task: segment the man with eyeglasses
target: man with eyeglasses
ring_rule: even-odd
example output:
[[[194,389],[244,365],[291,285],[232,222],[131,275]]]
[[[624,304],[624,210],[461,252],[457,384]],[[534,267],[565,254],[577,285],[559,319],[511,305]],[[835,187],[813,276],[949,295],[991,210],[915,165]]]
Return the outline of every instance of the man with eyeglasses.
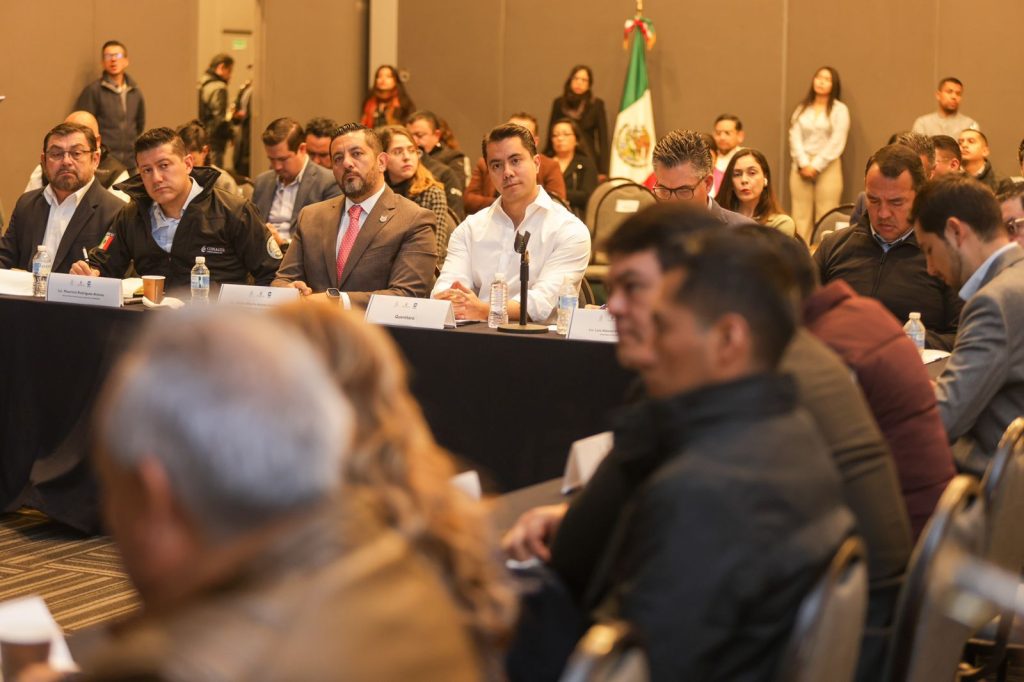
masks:
[[[1000,205],[1002,216],[1010,237],[1024,246],[1024,181],[1017,181],[1005,188],[997,195]]]
[[[384,174],[388,158],[376,131],[356,123],[347,123],[335,130],[330,147],[336,186],[343,195],[307,207],[299,215],[293,231],[293,240],[273,282],[273,286],[294,287],[304,296],[320,295],[338,299],[344,307],[365,307],[373,293],[397,296],[426,297],[433,282],[436,262],[436,218],[432,212],[393,192],[386,184]]]
[[[298,218],[299,213],[305,206],[339,196],[341,192],[331,172],[316,163],[311,163],[305,140],[305,131],[299,122],[291,118],[283,117],[272,121],[263,132],[262,139],[271,168],[258,176],[254,182],[253,202],[263,217],[279,245],[286,250],[293,236],[293,227]]]
[[[937,405],[960,468],[974,474],[983,473],[1007,425],[1024,412],[1024,345],[1019,341],[1024,335],[1024,249],[1009,235],[1008,224],[1017,225],[1017,218],[1005,219],[991,190],[969,176],[947,176],[928,184],[917,194],[912,212],[915,233],[927,260],[928,272],[941,278],[951,287],[959,287],[959,297],[965,301],[952,354],[936,385]]]
[[[751,223],[750,219],[721,207],[711,196],[714,179],[711,151],[699,132],[678,129],[672,131],[659,140],[653,152],[653,163],[655,182],[652,190],[658,201],[679,201],[706,208],[718,221],[727,226],[732,226]]]
[[[91,248],[100,242],[117,214],[125,204],[106,190],[95,178],[99,155],[95,134],[88,127],[74,123],[61,123],[45,135],[40,161],[50,182],[44,187],[27,192],[19,198],[11,218],[10,226],[0,241],[0,267],[29,270],[38,245],[46,245],[53,260],[52,272],[68,273],[85,248]]]
[[[135,82],[126,72],[129,62],[126,46],[119,41],[112,40],[105,42],[101,50],[103,73],[100,78],[84,88],[76,102],[75,109],[88,111],[96,117],[102,138],[111,154],[130,170],[134,170],[136,164],[133,149],[134,140],[145,130],[145,107],[143,95]]]

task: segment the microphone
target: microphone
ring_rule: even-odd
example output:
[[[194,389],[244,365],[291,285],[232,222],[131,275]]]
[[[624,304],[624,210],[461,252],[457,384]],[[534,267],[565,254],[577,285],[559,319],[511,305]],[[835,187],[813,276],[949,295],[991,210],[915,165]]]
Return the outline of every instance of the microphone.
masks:
[[[520,255],[520,312],[518,324],[507,324],[499,325],[498,330],[502,332],[531,334],[546,333],[548,330],[546,325],[531,324],[527,323],[529,276],[529,254],[527,247],[531,234],[527,231],[515,234],[514,241],[514,251]]]

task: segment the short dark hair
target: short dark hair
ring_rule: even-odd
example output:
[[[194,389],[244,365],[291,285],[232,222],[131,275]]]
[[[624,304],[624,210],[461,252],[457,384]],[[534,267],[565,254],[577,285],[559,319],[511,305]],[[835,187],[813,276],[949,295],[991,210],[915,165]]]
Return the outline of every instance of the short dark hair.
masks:
[[[481,148],[483,156],[486,162],[487,156],[487,148],[488,144],[497,142],[513,138],[518,138],[531,157],[536,156],[538,152],[535,139],[532,133],[527,129],[521,125],[510,123],[505,123],[492,128],[483,139]],[[523,118],[518,115],[512,115],[516,118]]]
[[[962,163],[962,151],[957,140],[950,136],[946,135],[935,135],[931,137],[936,151],[942,150],[955,156],[956,159]],[[1024,145],[1024,140],[1021,144]]]
[[[705,176],[712,173],[711,150],[700,132],[678,129],[670,132],[661,138],[657,143],[653,152],[653,162],[667,167],[675,167],[688,162],[692,164],[697,172]]]
[[[957,77],[948,76],[941,79],[938,84],[937,89],[941,90],[944,85],[948,82],[954,83],[959,86],[963,89],[963,83]]]
[[[208,132],[200,121],[194,119],[178,128],[176,132],[181,139],[188,153],[199,152],[208,144],[209,140]]]
[[[219,66],[224,65],[230,67],[234,67],[234,58],[230,55],[226,53],[217,53],[211,60],[208,69],[213,70]]]
[[[89,127],[76,123],[69,123],[65,122],[56,126],[45,134],[43,144],[43,153],[47,149],[49,141],[51,137],[65,137],[77,133],[82,133],[85,137],[90,151],[97,151],[97,143],[95,134]]]
[[[909,172],[912,181],[912,185],[915,192],[919,191],[926,180],[922,163],[918,154],[908,147],[901,144],[890,144],[877,151],[870,157],[866,169],[865,174],[876,164],[883,176],[890,179],[897,179],[904,171]]]
[[[175,131],[167,127],[160,127],[152,129],[146,131],[137,138],[134,143],[133,149],[136,156],[141,152],[156,148],[165,144],[170,144],[172,148],[172,152],[183,158],[188,154],[182,139]]]
[[[741,121],[739,117],[733,114],[724,113],[720,115],[715,119],[714,124],[717,125],[717,123],[725,121],[730,121],[734,122],[736,131],[743,131],[743,126]]]
[[[1015,181],[1008,179],[1000,183],[999,190],[996,196],[997,200],[1000,204],[1012,199],[1017,199],[1020,203],[1022,208],[1024,208],[1024,181],[1019,180]]]
[[[102,44],[101,51],[101,57],[105,50],[109,47],[117,47],[121,48],[122,52],[126,57],[128,55],[128,51],[124,43],[118,40],[109,40]]]
[[[961,134],[965,132],[971,132],[977,134],[982,140],[986,146],[989,146],[989,142],[986,135],[981,131],[977,129],[973,128],[965,128],[959,133]]]
[[[935,144],[929,136],[914,132],[908,131],[894,133],[889,139],[887,144],[900,144],[911,149],[919,156],[924,156],[928,159],[930,164],[934,164],[935,160]]]
[[[576,139],[576,144],[575,153],[584,156],[591,156],[583,139],[583,134],[578,122],[570,118],[566,117],[560,118],[551,123],[548,133],[548,146],[553,148],[553,132],[556,126],[561,125],[569,125]]]
[[[417,110],[407,117],[405,122],[406,126],[411,125],[413,122],[421,120],[427,121],[431,126],[433,130],[439,130],[441,126],[440,120],[434,112],[427,110]]]
[[[338,127],[338,123],[332,119],[324,117],[314,117],[308,121],[305,127],[306,136],[311,135],[315,137],[331,137],[333,133]]]
[[[999,203],[989,187],[969,175],[946,175],[927,183],[915,197],[910,218],[925,232],[944,238],[947,219],[954,217],[968,224],[983,242],[988,242],[1001,235],[1007,235],[1007,229],[1003,221]]]
[[[673,297],[677,304],[687,307],[705,324],[711,324],[726,314],[733,313],[745,318],[751,332],[753,358],[763,369],[775,369],[795,332],[797,324],[797,310],[794,299],[794,283],[792,274],[776,251],[763,240],[744,237],[728,229],[700,231],[685,238],[669,251],[670,263],[666,270],[681,269],[686,276]]]
[[[518,119],[531,121],[533,124],[535,129],[539,132],[539,124],[537,118],[531,114],[527,112],[523,111],[519,111],[509,115],[508,119]]]
[[[764,240],[779,256],[790,272],[801,301],[805,299],[820,286],[820,269],[814,261],[807,247],[801,240],[790,237],[776,229],[751,223],[736,226],[733,230],[740,235]],[[802,317],[802,313],[799,309],[796,316]]]
[[[287,117],[282,117],[272,121],[266,128],[262,134],[262,141],[265,146],[274,146],[286,141],[288,150],[296,152],[301,144],[305,142],[305,133],[301,124],[294,119]]]
[[[653,249],[663,269],[667,268],[672,259],[669,254],[672,248],[684,237],[706,229],[722,229],[721,222],[714,218],[708,211],[675,202],[664,202],[651,205],[632,215],[607,237],[599,247],[611,256],[616,255],[630,255]]]
[[[1017,155],[1019,165],[1024,165],[1024,139],[1022,139],[1018,146]]]
[[[335,129],[331,135],[331,148],[335,139],[342,136],[361,131],[367,144],[375,154],[381,154],[384,150],[382,141],[377,131],[373,129],[356,122],[350,122],[341,125]]]

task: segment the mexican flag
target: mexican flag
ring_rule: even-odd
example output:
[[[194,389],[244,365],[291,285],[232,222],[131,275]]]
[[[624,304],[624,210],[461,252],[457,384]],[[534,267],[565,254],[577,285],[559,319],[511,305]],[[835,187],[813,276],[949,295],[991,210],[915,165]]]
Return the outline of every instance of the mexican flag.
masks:
[[[656,141],[651,96],[644,52],[654,44],[654,29],[649,19],[639,16],[625,23],[625,38],[627,45],[631,43],[629,64],[619,112],[617,116],[611,143],[610,177],[628,178],[642,184],[652,173],[652,153]]]

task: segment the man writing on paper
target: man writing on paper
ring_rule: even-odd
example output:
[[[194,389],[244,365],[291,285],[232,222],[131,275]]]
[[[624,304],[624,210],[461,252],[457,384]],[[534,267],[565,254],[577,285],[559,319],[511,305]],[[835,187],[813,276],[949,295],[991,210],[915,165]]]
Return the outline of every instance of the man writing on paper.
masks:
[[[372,293],[426,298],[434,278],[436,258],[436,220],[433,213],[398,195],[385,185],[384,171],[388,158],[375,131],[356,123],[349,123],[336,130],[330,146],[334,175],[343,195],[308,206],[299,214],[290,247],[273,282],[273,286],[289,286],[299,289],[304,296],[339,288],[343,305],[365,307]]]
[[[88,261],[77,261],[71,269],[72,275],[121,277],[132,260],[139,275],[164,275],[167,288],[189,287],[191,269],[197,256],[204,256],[213,282],[243,284],[253,281],[258,285],[269,285],[281,257],[281,251],[250,201],[214,188],[220,172],[211,168],[195,167],[180,137],[170,128],[155,128],[141,135],[134,144],[139,174],[119,187],[133,198],[114,221],[110,229],[90,252]]]
[[[52,272],[68,273],[84,248],[90,248],[99,243],[124,203],[107,191],[95,177],[100,155],[96,137],[90,128],[76,123],[62,123],[48,132],[44,139],[40,162],[50,182],[44,187],[27,192],[20,197],[13,212],[9,228],[0,240],[0,267],[29,270],[38,245],[46,245],[53,259]]]
[[[487,208],[468,217],[452,233],[444,266],[432,293],[432,297],[451,301],[457,319],[486,320],[489,312],[489,292],[495,273],[504,272],[509,289],[508,319],[518,319],[520,312],[519,256],[513,248],[516,235],[529,232],[530,276],[527,314],[535,322],[546,323],[555,315],[558,292],[567,274],[578,287],[590,258],[591,239],[588,228],[566,208],[552,199],[538,183],[539,162],[535,139],[529,129],[510,122],[492,129],[483,141],[483,152],[489,177],[501,197]]]

